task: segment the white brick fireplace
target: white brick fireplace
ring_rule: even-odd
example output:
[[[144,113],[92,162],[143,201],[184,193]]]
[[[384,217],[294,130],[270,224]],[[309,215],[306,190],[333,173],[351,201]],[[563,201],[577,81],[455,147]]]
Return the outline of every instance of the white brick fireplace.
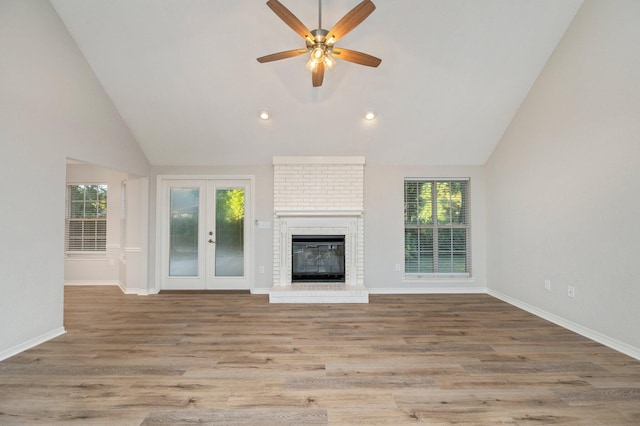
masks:
[[[364,157],[275,157],[273,161],[274,167],[274,209],[273,286],[270,292],[270,303],[368,303],[368,293],[364,284]],[[292,282],[292,237],[307,235],[333,235],[344,236],[344,282],[319,282],[305,283]]]

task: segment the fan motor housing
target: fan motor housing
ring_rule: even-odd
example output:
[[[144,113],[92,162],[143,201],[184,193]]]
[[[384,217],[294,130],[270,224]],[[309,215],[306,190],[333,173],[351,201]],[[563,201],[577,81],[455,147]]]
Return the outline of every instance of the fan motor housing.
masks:
[[[325,38],[329,31],[324,29],[319,28],[319,29],[312,30],[311,33],[313,36],[316,43],[320,43],[324,42]],[[313,44],[312,44],[307,41],[307,45],[309,46],[313,46]]]

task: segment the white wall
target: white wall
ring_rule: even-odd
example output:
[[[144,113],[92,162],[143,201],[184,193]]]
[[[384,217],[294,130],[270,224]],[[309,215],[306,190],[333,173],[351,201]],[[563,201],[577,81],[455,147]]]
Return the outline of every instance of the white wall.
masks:
[[[520,109],[487,165],[488,288],[495,294],[640,358],[640,282],[637,268],[640,251],[640,200],[638,186],[640,178],[640,4],[637,0],[611,0],[605,1],[586,1]],[[567,296],[567,286],[575,286],[575,299]],[[544,290],[544,279],[551,280],[551,291]]]
[[[0,5],[0,114],[0,191],[4,199],[0,207],[0,360],[63,332],[63,281],[64,213],[66,158],[69,157],[143,176],[148,173],[148,162],[118,114],[52,7],[48,0],[1,0]]]
[[[365,173],[365,284],[371,293],[484,292],[486,287],[485,212],[485,185],[484,168],[477,166],[462,167],[398,166],[378,166],[366,165]],[[470,178],[471,220],[471,250],[472,278],[466,279],[404,280],[404,178],[448,178]],[[400,265],[400,271],[396,271],[396,265]]]
[[[143,177],[128,175],[126,183],[126,218],[125,241],[119,243],[124,245],[124,252],[120,259],[120,269],[119,280],[124,292],[130,294],[149,295],[148,268],[148,250],[149,242],[148,238],[149,214],[149,190],[148,177]]]

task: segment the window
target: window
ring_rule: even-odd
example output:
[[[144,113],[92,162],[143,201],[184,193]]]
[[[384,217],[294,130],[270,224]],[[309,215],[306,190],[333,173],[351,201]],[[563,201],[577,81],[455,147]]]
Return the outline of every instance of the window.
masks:
[[[66,252],[106,252],[107,204],[107,185],[97,184],[93,185],[67,185],[66,240]]]
[[[413,179],[404,181],[405,260],[405,273],[408,277],[426,275],[432,276],[460,274],[470,276],[470,234],[468,180],[423,180]]]

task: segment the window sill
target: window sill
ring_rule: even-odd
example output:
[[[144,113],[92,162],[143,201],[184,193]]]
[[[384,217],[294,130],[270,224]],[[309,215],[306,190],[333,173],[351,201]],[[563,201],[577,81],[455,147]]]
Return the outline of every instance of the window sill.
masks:
[[[99,253],[91,252],[65,252],[65,260],[88,260],[92,261],[101,260],[107,261],[108,259],[106,252],[97,252]]]
[[[470,283],[475,282],[475,278],[467,274],[442,274],[440,275],[436,274],[428,275],[404,275],[403,282],[408,283],[414,282],[418,283],[433,282],[461,282]]]

